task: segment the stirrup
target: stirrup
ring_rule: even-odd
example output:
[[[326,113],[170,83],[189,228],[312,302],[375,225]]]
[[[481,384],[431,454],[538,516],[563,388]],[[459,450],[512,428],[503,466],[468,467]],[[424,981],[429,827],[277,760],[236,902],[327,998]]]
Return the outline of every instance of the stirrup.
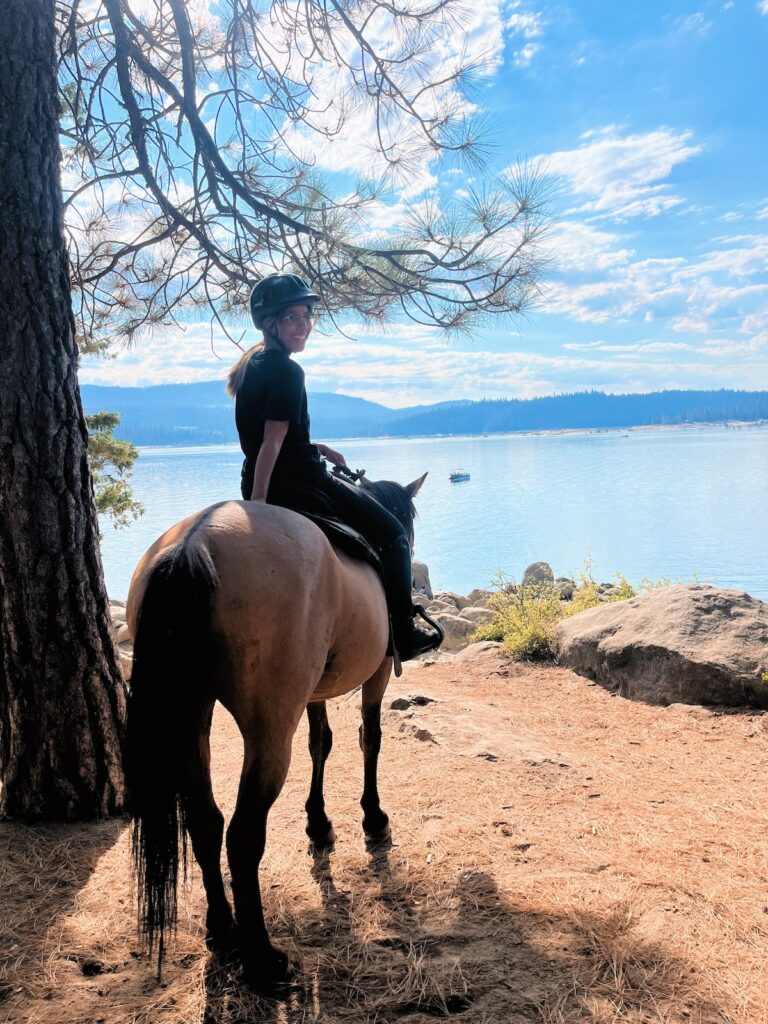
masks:
[[[435,631],[438,637],[437,643],[428,649],[433,650],[437,648],[443,643],[445,636],[444,630],[438,622],[430,616],[421,604],[413,604],[413,617],[415,618],[417,615],[427,622],[430,627]]]
[[[409,645],[404,655],[402,651],[398,650],[393,638],[393,650],[397,652],[398,661],[405,660],[407,661],[436,649],[441,645],[444,639],[444,631],[440,625],[430,617],[421,605],[413,605],[409,618],[413,632],[410,638],[412,642],[416,639],[414,634],[418,634],[421,641],[413,646]],[[416,625],[414,620],[418,617],[424,619],[431,628],[431,633]]]

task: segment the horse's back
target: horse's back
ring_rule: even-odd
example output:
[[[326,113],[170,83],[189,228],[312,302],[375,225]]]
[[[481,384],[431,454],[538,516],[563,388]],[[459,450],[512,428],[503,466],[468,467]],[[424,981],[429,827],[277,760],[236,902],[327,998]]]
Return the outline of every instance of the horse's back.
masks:
[[[308,699],[319,686],[318,694],[333,696],[362,683],[381,663],[387,639],[387,616],[383,593],[373,568],[336,552],[316,525],[293,511],[262,503],[230,501],[214,505],[172,526],[148,550],[133,573],[126,612],[134,635],[146,586],[158,564],[172,550],[203,548],[209,556],[216,575],[211,614],[211,645],[206,667],[223,704],[241,704],[245,696],[238,691],[252,679],[272,679],[275,685],[298,691]]]

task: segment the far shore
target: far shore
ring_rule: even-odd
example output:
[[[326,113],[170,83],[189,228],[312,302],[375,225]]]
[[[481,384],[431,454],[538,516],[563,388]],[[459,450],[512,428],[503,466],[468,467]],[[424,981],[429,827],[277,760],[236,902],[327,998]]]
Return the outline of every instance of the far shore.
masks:
[[[754,421],[737,421],[733,420],[702,422],[690,422],[674,424],[649,424],[618,427],[599,427],[553,428],[536,430],[494,431],[466,434],[369,435],[338,437],[322,436],[320,441],[347,442],[429,440],[502,438],[507,437],[558,436],[605,434],[625,435],[636,432],[649,432],[703,430],[715,428],[740,429],[768,429],[768,420],[762,419]],[[239,449],[239,443],[235,440],[222,442],[204,441],[197,443],[191,441],[175,444],[160,444],[136,445],[140,450],[208,448],[225,447]]]

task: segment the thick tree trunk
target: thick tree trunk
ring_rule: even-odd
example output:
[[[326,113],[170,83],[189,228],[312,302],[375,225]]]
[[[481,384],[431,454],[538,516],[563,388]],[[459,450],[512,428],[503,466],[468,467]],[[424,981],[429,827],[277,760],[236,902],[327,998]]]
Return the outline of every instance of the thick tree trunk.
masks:
[[[0,21],[0,815],[48,818],[89,818],[121,811],[124,800],[121,747],[126,695],[112,638],[98,542],[98,527],[86,454],[87,437],[76,377],[77,355],[71,309],[67,254],[63,234],[59,162],[54,0],[3,0]]]

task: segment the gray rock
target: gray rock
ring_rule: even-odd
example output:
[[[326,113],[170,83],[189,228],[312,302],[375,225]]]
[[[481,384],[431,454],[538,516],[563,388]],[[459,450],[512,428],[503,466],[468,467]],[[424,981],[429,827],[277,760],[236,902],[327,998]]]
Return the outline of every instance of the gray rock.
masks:
[[[390,709],[398,711],[401,710],[406,710],[411,707],[411,700],[407,697],[397,697],[390,704]]]
[[[522,583],[523,586],[540,585],[550,585],[554,584],[554,574],[552,569],[548,563],[544,562],[536,562],[529,565],[524,571]]]
[[[768,683],[760,678],[768,667],[768,605],[740,591],[714,588],[699,583],[673,586],[622,602],[611,602],[588,610],[559,623],[555,645],[558,662],[626,697],[664,706],[676,703],[735,706],[750,705],[768,709]]]
[[[496,617],[496,613],[490,609],[482,607],[474,607],[468,606],[461,610],[461,617],[466,618],[473,622],[476,626],[486,622],[490,621]]]
[[[488,641],[480,641],[466,646],[454,656],[456,662],[467,663],[497,660],[501,654],[502,645],[500,642]]]
[[[412,564],[413,578],[413,591],[418,594],[431,600],[433,596],[429,575],[429,571],[426,564],[417,560],[413,560]]]
[[[475,607],[487,607],[488,603],[494,592],[487,589],[476,588],[471,591],[466,598],[468,606]]]
[[[120,649],[118,653],[119,657],[119,663],[125,680],[130,682],[133,664],[133,657],[122,649]]]
[[[390,704],[390,710],[406,710],[412,707],[422,707],[436,703],[436,699],[423,694],[412,694],[407,696],[402,696],[394,699]]]
[[[458,649],[466,645],[468,639],[477,628],[477,624],[458,614],[452,614],[448,612],[437,612],[434,617],[439,622],[445,633],[445,638],[441,650],[449,651]]]
[[[435,594],[435,598],[441,600],[445,601],[453,605],[456,609],[460,610],[472,604],[467,597],[453,593],[453,592],[442,591]]]
[[[121,644],[132,639],[131,632],[127,624],[123,622],[116,631],[116,640],[118,644]]]

